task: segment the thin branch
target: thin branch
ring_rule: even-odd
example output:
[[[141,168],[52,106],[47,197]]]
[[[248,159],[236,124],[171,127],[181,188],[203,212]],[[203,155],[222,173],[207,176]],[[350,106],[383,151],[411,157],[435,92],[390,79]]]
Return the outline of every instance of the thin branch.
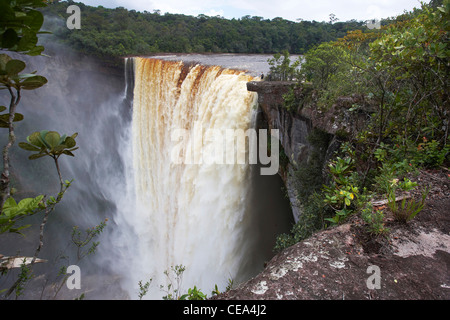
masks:
[[[16,108],[19,103],[21,98],[20,89],[16,89],[17,93],[17,97],[14,93],[11,87],[9,85],[7,88],[11,96],[9,114],[8,125],[9,131],[8,142],[5,146],[3,150],[3,171],[1,175],[0,184],[0,209],[1,211],[7,199],[10,195],[10,175],[9,168],[10,170],[9,161],[9,150],[15,142],[16,136],[15,138],[13,122],[15,117]]]

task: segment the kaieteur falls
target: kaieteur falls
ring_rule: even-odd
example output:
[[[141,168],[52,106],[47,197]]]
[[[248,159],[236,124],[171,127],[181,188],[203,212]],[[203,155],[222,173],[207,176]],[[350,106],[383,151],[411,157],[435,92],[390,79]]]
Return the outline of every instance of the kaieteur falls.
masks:
[[[60,47],[53,49],[65,53],[68,58],[56,59],[38,57],[29,60],[30,66],[53,80],[34,94],[23,95],[23,110],[28,115],[21,124],[18,141],[24,141],[28,133],[49,128],[64,133],[80,132],[77,141],[80,148],[74,158],[66,158],[60,163],[64,178],[74,180],[70,189],[47,223],[42,258],[50,262],[35,266],[46,276],[33,279],[30,297],[39,297],[45,287],[44,297],[53,297],[50,284],[61,265],[77,264],[81,269],[81,290],[61,290],[59,298],[75,298],[86,292],[86,299],[138,299],[140,280],[143,284],[152,279],[146,299],[161,299],[167,294],[160,286],[167,288],[172,267],[181,266],[185,268],[179,290],[183,294],[195,286],[210,297],[216,285],[223,292],[231,279],[235,285],[257,275],[272,256],[276,236],[291,229],[292,217],[289,201],[282,192],[283,182],[277,174],[278,139],[258,127],[260,116],[257,94],[247,91],[247,82],[257,80],[252,73],[225,66],[232,56],[207,56],[214,63],[189,62],[189,57],[175,57],[175,62],[165,59],[132,57],[124,59],[125,75],[106,71],[89,59],[78,60]],[[54,169],[51,162],[36,160],[31,168],[25,152],[17,150],[17,170],[27,173],[20,177],[21,185],[50,194],[54,194]],[[90,228],[106,218],[108,222],[101,236],[96,253],[78,262],[70,237],[73,227]],[[2,254],[15,255],[21,244],[11,235],[3,244]],[[233,63],[244,66],[260,61],[265,62],[267,57],[238,55]],[[32,217],[35,228],[29,228],[26,239],[37,239],[41,217]],[[51,121],[58,114],[58,122]]]
[[[133,60],[125,62],[129,68],[133,68],[134,80],[132,123],[132,143],[135,201],[135,218],[134,231],[136,235],[138,252],[132,259],[130,271],[132,284],[150,277],[157,287],[169,285],[166,271],[175,266],[183,265],[186,269],[183,275],[183,287],[188,288],[196,286],[205,290],[213,289],[216,284],[223,289],[229,280],[242,280],[253,274],[263,263],[254,257],[256,239],[250,236],[255,222],[250,210],[251,164],[247,163],[189,162],[173,163],[173,151],[177,144],[172,135],[177,130],[195,131],[195,125],[201,124],[202,129],[247,131],[253,124],[252,120],[257,102],[257,94],[247,91],[246,83],[254,79],[242,71],[226,69],[221,67],[145,58],[127,58]],[[203,153],[215,147],[208,148],[207,143],[215,143],[202,132],[190,135],[190,139],[183,144],[185,153],[202,154],[195,148],[202,148]],[[161,298],[161,290],[149,293],[149,298]],[[236,147],[236,158],[240,151]]]

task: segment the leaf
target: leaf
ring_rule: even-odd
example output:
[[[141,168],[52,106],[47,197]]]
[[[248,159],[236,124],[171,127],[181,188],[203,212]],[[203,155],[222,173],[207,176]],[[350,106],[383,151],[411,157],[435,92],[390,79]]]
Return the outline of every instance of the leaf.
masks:
[[[75,139],[71,137],[67,137],[64,142],[64,143],[69,149],[75,147],[76,143]]]
[[[52,153],[55,154],[61,154],[66,148],[66,146],[62,144],[61,144],[57,146],[52,149]]]
[[[28,78],[21,82],[20,85],[23,89],[28,90],[33,90],[38,88],[46,84],[48,81],[45,77],[41,76],[35,76]]]
[[[45,140],[45,138],[46,134],[50,131],[46,130],[42,130],[42,132],[41,130],[38,137],[40,141],[44,146],[44,147],[49,148],[51,148]]]
[[[15,46],[19,41],[19,37],[17,33],[14,29],[10,28],[3,33],[1,40],[1,47],[4,48],[11,48]]]
[[[25,62],[24,62],[20,60],[11,60],[9,61],[8,61],[5,67],[5,69],[8,75],[10,76],[15,75],[19,73],[24,70],[26,66]]]
[[[13,199],[15,198],[9,197],[5,202],[4,206],[3,207],[3,211],[12,207],[18,206],[17,205],[17,204],[15,200]]]
[[[74,157],[76,156],[72,153],[72,152],[68,150],[64,150],[63,153],[63,154],[68,155]]]
[[[60,138],[61,138],[59,133],[55,131],[51,131],[46,134],[44,139],[45,139],[46,142],[52,149],[58,146],[59,144]]]
[[[44,47],[42,46],[35,46],[35,47],[29,50],[28,50],[27,54],[31,56],[34,56],[41,55],[42,51],[44,51]]]
[[[44,20],[42,13],[36,10],[31,10],[27,12],[27,20],[29,20],[28,25],[31,29],[33,31],[37,33],[39,31],[43,24]]]
[[[40,132],[35,132],[33,133],[27,137],[27,141],[32,144],[40,148],[45,147],[45,146],[42,142],[40,138]]]
[[[65,133],[63,136],[61,136],[59,144],[64,144],[64,142],[67,136]]]
[[[0,70],[6,70],[6,66],[7,62],[8,62],[13,59],[8,55],[6,54],[0,54]]]
[[[21,148],[28,151],[39,152],[41,149],[31,144],[23,142],[22,142],[18,144],[20,148]]]
[[[9,114],[2,114],[4,115],[0,115],[0,127],[7,128],[9,127]],[[13,122],[15,122],[22,121],[24,118],[22,114],[18,113],[16,113],[14,117]]]
[[[22,200],[18,203],[18,207],[23,209],[28,212],[31,212],[38,208],[39,204],[43,198],[43,196],[39,196],[35,198],[26,198]]]
[[[48,154],[42,153],[38,153],[40,154],[34,154],[30,156],[29,155],[29,160],[33,160],[38,159],[47,155]]]

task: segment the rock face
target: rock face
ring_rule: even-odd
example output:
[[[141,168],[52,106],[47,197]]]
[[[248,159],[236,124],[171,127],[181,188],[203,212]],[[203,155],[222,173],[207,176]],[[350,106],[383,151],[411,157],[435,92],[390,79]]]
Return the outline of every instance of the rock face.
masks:
[[[449,271],[450,261],[450,198],[434,200],[416,219],[405,225],[391,221],[388,226],[391,230],[387,238],[374,238],[367,235],[361,221],[356,218],[349,223],[317,233],[310,238],[286,249],[271,260],[262,273],[236,288],[220,295],[215,299],[264,300],[289,300],[293,299],[324,300],[342,300],[387,299],[391,300],[418,299],[450,300],[450,275]]]
[[[374,236],[368,234],[363,221],[356,215],[346,224],[318,232],[309,238],[286,249],[272,259],[260,274],[234,289],[213,298],[216,299],[270,299],[279,300],[302,299],[320,300],[335,299],[450,299],[450,185],[446,172],[429,180],[422,180],[423,186],[431,186],[434,194],[423,211],[413,220],[405,224],[401,224],[388,217],[386,226],[391,231],[385,236]],[[301,206],[295,193],[293,172],[302,162],[307,160],[313,147],[306,138],[313,128],[319,128],[329,134],[331,138],[327,150],[321,150],[329,156],[336,148],[336,136],[343,134],[352,134],[362,128],[365,119],[364,112],[344,111],[355,105],[361,109],[365,109],[365,103],[357,98],[341,99],[327,112],[323,113],[306,104],[300,105],[298,112],[289,112],[283,105],[283,95],[293,87],[296,95],[302,95],[301,89],[296,89],[291,82],[251,82],[247,84],[248,90],[258,92],[259,106],[265,122],[270,129],[280,129],[280,142],[289,160],[287,166],[280,171],[290,197],[294,215],[301,215]],[[433,186],[434,181],[443,181],[443,189]]]
[[[263,124],[259,127],[268,127],[268,129],[278,129],[279,133],[280,143],[289,161],[286,167],[281,167],[279,173],[283,179],[290,201],[295,222],[301,213],[301,205],[297,199],[296,189],[294,185],[294,171],[298,163],[307,159],[309,152],[312,147],[307,140],[307,138],[312,128],[310,122],[306,119],[292,113],[283,107],[283,95],[287,93],[294,84],[291,82],[269,82],[264,81],[260,82],[248,82],[247,89],[258,93],[258,102],[262,115],[262,120]]]
[[[281,168],[279,173],[285,184],[290,200],[295,221],[297,221],[302,211],[302,206],[298,200],[295,182],[295,171],[301,166],[308,162],[313,150],[321,152],[326,160],[339,146],[339,136],[353,135],[364,128],[367,113],[372,112],[368,103],[361,97],[346,97],[340,98],[326,111],[321,111],[312,103],[310,97],[309,86],[298,87],[295,82],[285,81],[252,81],[247,84],[247,90],[258,93],[258,103],[263,117],[263,121],[269,129],[279,129],[280,143],[288,160],[287,164]],[[322,150],[318,150],[308,141],[308,137],[312,131],[317,129],[329,135],[329,145]],[[284,96],[292,89],[298,105],[298,110],[288,110],[284,105]]]

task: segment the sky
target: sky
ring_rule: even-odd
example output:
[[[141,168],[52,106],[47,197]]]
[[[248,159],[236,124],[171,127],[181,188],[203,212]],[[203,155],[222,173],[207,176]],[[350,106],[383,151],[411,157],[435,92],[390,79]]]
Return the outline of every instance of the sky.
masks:
[[[123,7],[141,12],[159,10],[163,14],[167,12],[196,16],[202,14],[213,16],[219,15],[228,19],[235,18],[240,18],[247,15],[258,16],[268,19],[279,17],[294,21],[301,19],[309,21],[329,21],[329,17],[332,13],[341,21],[346,21],[354,19],[361,21],[392,17],[420,6],[420,0],[77,0],[88,5],[95,6],[101,5],[108,8]]]

